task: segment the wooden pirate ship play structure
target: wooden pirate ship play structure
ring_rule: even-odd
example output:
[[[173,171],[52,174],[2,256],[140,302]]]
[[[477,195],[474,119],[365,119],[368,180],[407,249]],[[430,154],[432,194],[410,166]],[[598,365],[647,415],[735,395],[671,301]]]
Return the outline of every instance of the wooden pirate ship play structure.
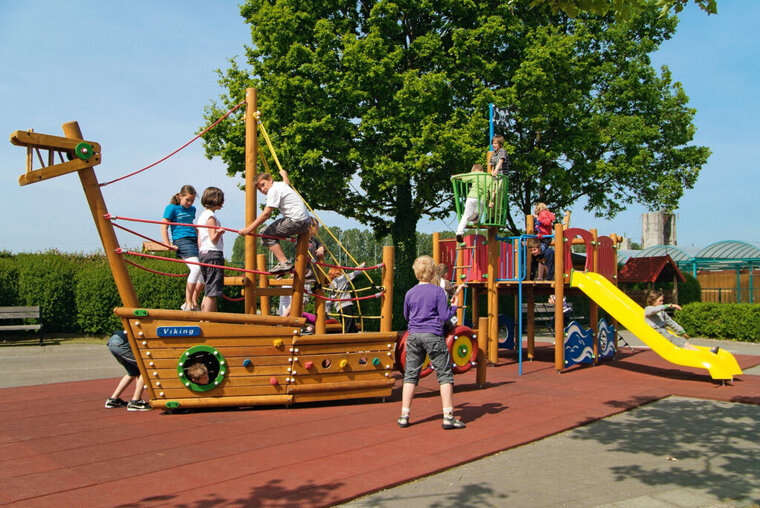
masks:
[[[393,368],[404,366],[405,337],[392,329],[393,247],[385,247],[381,266],[382,280],[376,297],[380,299],[379,332],[342,333],[341,326],[328,324],[321,287],[327,286],[322,272],[315,290],[315,334],[304,335],[303,301],[310,231],[298,236],[292,280],[270,279],[264,254],[257,254],[256,237],[245,237],[245,266],[236,277],[225,277],[225,285],[240,285],[244,295],[244,313],[204,312],[145,308],[140,305],[127,269],[126,252],[121,249],[114,229],[116,217],[108,213],[94,169],[101,161],[101,145],[85,140],[76,121],[63,125],[64,137],[19,130],[10,135],[12,144],[27,147],[27,171],[18,178],[21,186],[74,172],[78,174],[116,284],[123,306],[114,310],[125,328],[154,408],[179,408],[262,405],[389,396],[394,385]],[[522,337],[522,302],[527,304],[528,357],[533,356],[533,311],[536,295],[555,295],[556,339],[556,367],[559,372],[576,363],[595,362],[614,355],[616,347],[614,326],[597,322],[597,303],[630,329],[639,325],[635,308],[629,306],[614,284],[617,264],[614,239],[557,223],[553,242],[557,260],[554,280],[539,282],[526,281],[526,268],[531,261],[525,253],[526,238],[534,237],[529,217],[527,235],[504,238],[498,232],[506,226],[504,210],[508,207],[506,182],[499,182],[494,207],[483,211],[474,226],[476,234],[466,236],[464,244],[434,237],[434,258],[452,266],[451,278],[468,285],[471,297],[469,311],[477,330],[459,325],[446,337],[455,373],[464,373],[477,364],[476,384],[485,385],[486,361],[498,362],[499,332],[498,295],[514,294],[517,337]],[[258,129],[273,152],[269,139],[258,117],[256,91],[248,88],[245,99],[226,115],[245,104],[246,141],[245,174],[245,224],[256,219],[257,199],[253,178],[259,164]],[[730,379],[741,372],[729,352],[714,355],[704,352],[676,353],[653,337],[653,349],[675,363],[708,369],[715,379]],[[591,298],[591,329],[568,333],[561,307],[565,291],[583,292]],[[270,316],[269,297],[291,296],[290,317]],[[209,372],[209,384],[196,384],[188,377],[187,368],[194,363],[203,363]],[[459,218],[466,194],[478,181],[463,184],[461,178],[453,177]],[[580,270],[573,271],[570,246],[577,243],[585,246],[586,260]],[[487,294],[487,313],[481,318],[477,297]],[[357,271],[363,267],[334,267]],[[423,376],[432,370],[425,365]]]
[[[270,287],[263,254],[257,256],[255,237],[246,237],[246,262],[242,277],[225,277],[225,284],[242,285],[245,301],[245,314],[141,308],[112,221],[119,218],[109,214],[93,168],[101,162],[100,144],[84,140],[77,122],[64,124],[64,137],[21,131],[11,134],[12,144],[27,147],[27,171],[18,179],[21,186],[74,172],[78,173],[119,292],[123,306],[114,310],[123,323],[154,407],[165,408],[285,404],[309,401],[389,396],[394,383],[392,372],[395,362],[397,332],[391,330],[393,273],[393,248],[388,246],[383,253],[380,332],[330,333],[324,310],[325,299],[317,299],[317,316],[314,335],[305,335],[301,332],[307,320],[303,317],[304,275],[307,264],[309,232],[300,235],[297,244],[292,280],[274,281],[281,285]],[[246,100],[246,222],[252,222],[256,212],[256,191],[252,182],[257,165],[257,121],[256,90],[248,89]],[[292,295],[291,317],[269,316],[269,296]],[[187,366],[200,362],[208,368],[210,383],[203,385],[194,384],[187,376]],[[34,168],[35,158],[41,167]]]

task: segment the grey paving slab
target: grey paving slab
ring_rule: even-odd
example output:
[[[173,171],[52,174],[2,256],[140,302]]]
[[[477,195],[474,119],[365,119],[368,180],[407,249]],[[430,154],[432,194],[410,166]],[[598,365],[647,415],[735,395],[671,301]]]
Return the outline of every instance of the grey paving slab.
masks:
[[[64,344],[46,345],[6,346],[0,347],[0,388],[4,388],[62,382],[121,377],[126,372],[115,360],[105,345],[91,344]]]
[[[759,506],[760,500],[760,406],[671,397],[612,417],[422,479],[355,500],[342,506],[355,508],[406,507],[594,507],[682,507]]]

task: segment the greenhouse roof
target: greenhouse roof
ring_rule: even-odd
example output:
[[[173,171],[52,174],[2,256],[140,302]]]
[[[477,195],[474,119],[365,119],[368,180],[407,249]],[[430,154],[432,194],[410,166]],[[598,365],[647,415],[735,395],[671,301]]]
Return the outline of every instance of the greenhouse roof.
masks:
[[[699,259],[724,260],[748,260],[760,261],[760,243],[733,240],[716,242],[700,250],[695,257]]]
[[[685,247],[687,248],[671,245],[657,245],[637,252],[633,257],[657,257],[667,255],[676,263],[684,261],[692,261],[699,250],[699,249],[692,247]]]
[[[670,256],[676,263],[681,270],[690,270],[695,273],[698,269],[707,270],[738,269],[760,266],[760,242],[750,242],[734,240],[728,240],[713,243],[704,248],[684,247],[669,245],[657,245],[638,251],[618,251],[618,262],[625,263],[631,258]]]

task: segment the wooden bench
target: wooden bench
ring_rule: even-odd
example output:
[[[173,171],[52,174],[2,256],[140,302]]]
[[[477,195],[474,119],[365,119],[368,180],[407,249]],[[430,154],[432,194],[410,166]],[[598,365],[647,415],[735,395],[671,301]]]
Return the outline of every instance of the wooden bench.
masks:
[[[20,324],[0,325],[0,331],[38,331],[42,328],[40,306],[12,306],[10,307],[0,307],[0,321],[28,319],[35,319],[39,322],[36,324]],[[43,340],[41,335],[39,335],[39,343],[43,346]]]

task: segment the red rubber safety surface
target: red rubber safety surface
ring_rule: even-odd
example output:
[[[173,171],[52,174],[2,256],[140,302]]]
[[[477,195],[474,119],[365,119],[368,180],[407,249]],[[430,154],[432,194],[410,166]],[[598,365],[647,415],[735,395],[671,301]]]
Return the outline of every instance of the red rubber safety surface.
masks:
[[[552,347],[537,347],[535,361],[523,363],[523,376],[518,376],[515,352],[503,353],[498,365],[488,368],[486,388],[475,386],[475,369],[455,377],[455,414],[468,425],[455,440],[440,426],[440,399],[435,375],[422,380],[416,392],[409,427],[403,430],[395,424],[400,410],[400,380],[389,401],[351,401],[251,408],[206,410],[170,415],[157,410],[141,412],[102,408],[117,379],[50,384],[0,390],[0,504],[16,503],[20,506],[194,506],[215,505],[258,506],[328,506],[508,449],[671,395],[756,404],[760,405],[760,376],[743,375],[731,386],[720,386],[703,371],[673,366],[646,349],[620,355],[620,359],[593,367],[580,367],[561,374],[555,372]],[[736,356],[743,370],[760,363],[760,356]]]

